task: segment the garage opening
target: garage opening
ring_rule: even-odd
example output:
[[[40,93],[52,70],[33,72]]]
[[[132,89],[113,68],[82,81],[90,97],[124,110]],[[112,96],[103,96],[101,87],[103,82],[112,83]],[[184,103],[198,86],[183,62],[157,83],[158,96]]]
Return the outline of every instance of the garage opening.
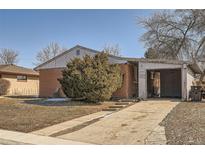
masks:
[[[181,69],[163,69],[159,70],[147,70],[147,94],[149,98],[181,98]]]

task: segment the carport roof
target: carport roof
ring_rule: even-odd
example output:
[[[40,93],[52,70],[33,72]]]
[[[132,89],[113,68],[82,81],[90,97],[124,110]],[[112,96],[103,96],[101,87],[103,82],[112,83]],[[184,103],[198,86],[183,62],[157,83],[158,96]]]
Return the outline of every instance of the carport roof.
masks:
[[[172,64],[191,64],[191,62],[187,61],[172,60],[158,59],[154,59],[142,58],[124,58],[124,61],[126,59],[127,61],[132,63],[133,61],[133,63],[136,62],[142,62],[153,63],[157,63]]]
[[[126,58],[127,61],[131,63],[145,62],[146,63],[156,63],[171,64],[175,64],[179,65],[186,64],[193,72],[197,74],[201,74],[203,72],[201,67],[200,67],[199,63],[195,62],[186,61],[172,60],[159,59],[155,59],[139,58]]]

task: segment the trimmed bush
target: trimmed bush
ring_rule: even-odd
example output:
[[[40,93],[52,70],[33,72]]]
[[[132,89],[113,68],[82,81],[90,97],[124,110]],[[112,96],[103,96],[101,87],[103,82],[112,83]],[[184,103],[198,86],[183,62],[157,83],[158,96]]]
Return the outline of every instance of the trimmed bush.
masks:
[[[0,95],[6,95],[8,92],[8,90],[10,86],[10,82],[8,80],[4,79],[0,79]]]
[[[67,68],[62,72],[63,78],[58,80],[62,84],[62,88],[66,96],[72,98],[83,98],[87,101],[96,102],[102,101],[109,100],[114,92],[119,88],[121,87],[122,81],[120,70],[119,66],[116,64],[110,64],[108,60],[108,54],[103,52],[98,54],[97,54],[93,57],[87,55],[82,59],[76,58],[67,64]]]

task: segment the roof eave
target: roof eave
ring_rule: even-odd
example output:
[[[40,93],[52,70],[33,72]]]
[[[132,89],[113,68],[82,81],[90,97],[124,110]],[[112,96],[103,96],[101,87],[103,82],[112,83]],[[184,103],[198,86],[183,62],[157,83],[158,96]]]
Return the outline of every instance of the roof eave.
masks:
[[[39,74],[34,74],[28,73],[24,73],[18,72],[20,73],[14,72],[12,72],[0,71],[0,74],[5,74],[18,75],[22,75],[33,76],[37,76],[38,78]]]
[[[192,63],[187,66],[190,67],[192,71],[196,74],[202,74],[203,72],[202,68],[196,63]]]

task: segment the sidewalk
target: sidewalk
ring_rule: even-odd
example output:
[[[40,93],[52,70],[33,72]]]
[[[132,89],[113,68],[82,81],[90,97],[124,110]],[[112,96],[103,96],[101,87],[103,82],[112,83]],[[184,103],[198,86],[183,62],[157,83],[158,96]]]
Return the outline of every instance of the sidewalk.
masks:
[[[13,131],[1,130],[0,128],[0,144],[12,144],[10,145],[17,144],[24,144],[41,145],[86,145],[87,143],[73,141],[71,140],[67,140],[56,138],[51,137],[43,136],[27,133],[17,132]]]

